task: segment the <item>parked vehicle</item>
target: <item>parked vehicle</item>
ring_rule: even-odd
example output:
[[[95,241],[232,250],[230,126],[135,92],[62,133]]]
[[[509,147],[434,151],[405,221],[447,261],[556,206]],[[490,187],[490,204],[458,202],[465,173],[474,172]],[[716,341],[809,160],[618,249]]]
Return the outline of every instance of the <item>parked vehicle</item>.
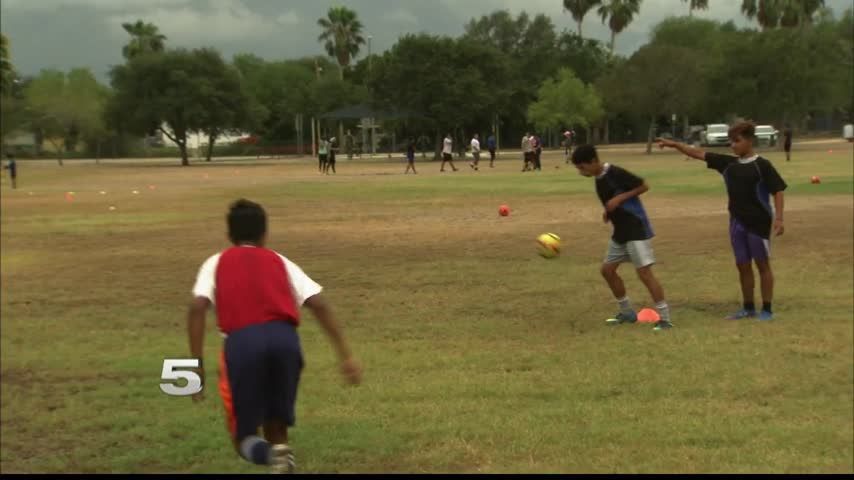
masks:
[[[768,125],[760,125],[756,127],[755,132],[756,141],[757,145],[762,145],[775,146],[779,137],[779,131],[772,126]]]
[[[730,146],[730,141],[728,136],[729,126],[726,124],[711,124],[706,126],[705,130],[701,133],[701,144],[704,146]]]

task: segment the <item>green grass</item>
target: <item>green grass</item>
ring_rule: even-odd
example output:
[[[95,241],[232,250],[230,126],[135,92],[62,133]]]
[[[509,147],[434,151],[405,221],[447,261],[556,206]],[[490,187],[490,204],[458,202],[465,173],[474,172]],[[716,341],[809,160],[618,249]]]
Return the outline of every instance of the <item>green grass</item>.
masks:
[[[521,174],[516,156],[475,174],[461,161],[460,172],[439,174],[437,163],[418,161],[419,176],[403,176],[404,163],[341,161],[336,177],[320,177],[312,163],[223,161],[183,168],[145,163],[19,162],[19,190],[2,185],[0,369],[0,469],[4,472],[264,472],[238,458],[230,446],[216,388],[216,368],[209,369],[206,401],[200,405],[159,392],[162,359],[188,357],[185,318],[190,289],[202,260],[226,246],[224,216],[228,203],[242,195],[263,203],[270,216],[270,246],[290,257],[323,286],[366,372],[362,386],[344,387],[325,336],[307,312],[301,333],[306,362],[291,439],[302,472],[598,472],[644,473],[653,472],[854,472],[854,329],[852,325],[854,177],[851,145],[801,147],[790,164],[777,152],[766,153],[786,179],[786,234],[772,241],[776,282],[774,323],[721,321],[739,302],[739,289],[728,243],[725,190],[719,174],[678,155],[602,149],[602,157],[644,176],[653,188],[642,197],[655,229],[656,272],[671,305],[676,329],[661,334],[644,325],[604,327],[616,306],[598,270],[609,236],[590,179],[580,177],[556,155],[545,156],[543,173]],[[533,239],[547,230],[563,237],[562,257],[547,261],[536,256]],[[628,265],[620,269],[636,307],[649,306],[650,298]],[[205,357],[215,359],[221,344],[210,316]],[[496,215],[500,203],[512,206],[509,218]],[[822,185],[809,184],[811,175],[820,175]]]

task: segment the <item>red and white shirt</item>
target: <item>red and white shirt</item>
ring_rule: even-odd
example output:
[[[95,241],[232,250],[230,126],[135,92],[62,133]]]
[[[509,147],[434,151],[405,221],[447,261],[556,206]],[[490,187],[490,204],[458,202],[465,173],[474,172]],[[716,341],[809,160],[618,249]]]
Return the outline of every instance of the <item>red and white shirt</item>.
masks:
[[[219,329],[226,334],[254,324],[283,320],[299,325],[299,309],[307,299],[321,292],[322,287],[305,274],[301,268],[282,255],[270,249],[251,246],[239,246],[229,248],[208,258],[201,266],[192,292],[194,296],[206,298],[212,302],[216,308]]]

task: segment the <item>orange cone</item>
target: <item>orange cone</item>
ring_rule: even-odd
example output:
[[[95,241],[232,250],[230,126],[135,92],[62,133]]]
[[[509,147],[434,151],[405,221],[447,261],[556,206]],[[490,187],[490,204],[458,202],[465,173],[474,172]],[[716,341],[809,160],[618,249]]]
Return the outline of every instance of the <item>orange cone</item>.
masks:
[[[638,312],[637,316],[638,322],[643,323],[654,323],[660,321],[660,317],[658,313],[653,309],[648,308],[644,308]]]

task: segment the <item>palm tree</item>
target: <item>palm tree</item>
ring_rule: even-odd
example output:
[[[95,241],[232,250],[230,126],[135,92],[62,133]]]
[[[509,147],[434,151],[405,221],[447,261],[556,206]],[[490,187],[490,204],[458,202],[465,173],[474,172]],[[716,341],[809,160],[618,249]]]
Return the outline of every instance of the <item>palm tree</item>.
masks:
[[[318,41],[325,42],[324,46],[329,56],[336,58],[339,65],[340,77],[343,81],[344,69],[349,66],[351,60],[358,54],[360,45],[366,44],[362,34],[363,24],[358,20],[356,12],[345,7],[331,7],[328,11],[326,18],[320,18],[317,22],[325,31],[318,37]]]
[[[782,14],[780,20],[781,26],[788,27],[800,27],[812,24],[816,13],[824,7],[824,0],[786,0],[782,6]]]
[[[8,38],[4,35],[0,33],[0,95],[7,95],[11,90],[11,83],[13,80],[13,68],[10,60],[9,49],[9,43]]]
[[[641,0],[608,0],[607,3],[603,4],[598,8],[598,12],[604,24],[607,20],[611,31],[610,51],[613,56],[615,45],[615,37],[625,29],[639,12],[640,8]]]
[[[689,17],[693,16],[692,15],[694,10],[704,10],[708,9],[708,0],[681,0],[684,2],[689,3]]]
[[[122,26],[127,33],[132,37],[129,43],[123,47],[122,52],[124,57],[128,60],[145,53],[162,52],[165,48],[164,42],[168,37],[159,33],[158,27],[150,23],[144,23],[141,19],[134,23],[123,23]]]
[[[751,20],[755,18],[763,30],[775,28],[778,26],[781,15],[781,0],[743,0],[741,10],[746,17]]]
[[[563,0],[563,5],[564,11],[569,11],[574,19],[577,23],[578,31],[578,35],[582,37],[582,26],[583,20],[587,13],[594,7],[601,4],[601,0]]]

